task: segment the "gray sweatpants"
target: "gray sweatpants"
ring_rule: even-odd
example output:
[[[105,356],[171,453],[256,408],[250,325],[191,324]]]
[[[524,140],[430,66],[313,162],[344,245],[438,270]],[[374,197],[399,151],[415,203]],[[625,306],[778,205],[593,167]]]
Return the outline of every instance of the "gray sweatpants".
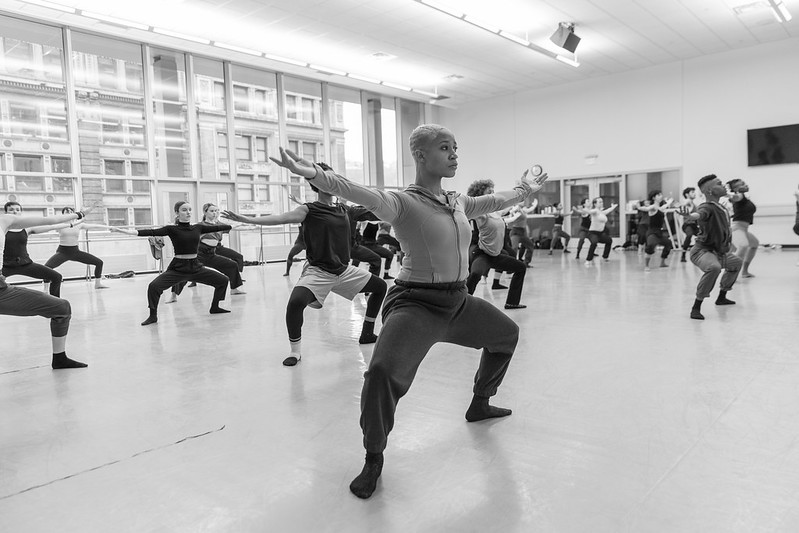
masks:
[[[395,285],[389,291],[383,307],[383,325],[365,377],[361,398],[361,425],[364,437],[363,442],[367,452],[378,453],[385,449],[389,432],[393,429],[395,410],[400,399],[409,390],[419,366],[431,347],[438,342],[446,342],[482,350],[482,356],[475,376],[473,391],[476,395],[487,397],[494,396],[503,379],[518,341],[519,328],[512,320],[490,303],[468,295],[464,284],[450,289],[414,287]]]
[[[704,273],[699,282],[697,287],[696,298],[700,300],[708,297],[713,289],[722,269],[726,270],[720,281],[720,289],[726,291],[730,291],[737,278],[743,262],[739,257],[730,252],[721,255],[709,250],[695,246],[691,249],[690,256],[690,260]]]
[[[23,316],[40,316],[51,319],[50,325],[52,337],[62,337],[67,335],[71,318],[71,307],[68,301],[39,291],[13,286],[9,286],[0,289],[0,315]]]

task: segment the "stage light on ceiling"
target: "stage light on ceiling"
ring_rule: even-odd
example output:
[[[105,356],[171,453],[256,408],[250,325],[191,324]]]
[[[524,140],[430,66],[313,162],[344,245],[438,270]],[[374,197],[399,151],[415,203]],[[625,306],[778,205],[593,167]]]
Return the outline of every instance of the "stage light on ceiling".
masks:
[[[581,39],[574,32],[574,23],[565,22],[561,22],[556,30],[549,39],[556,45],[574,54]]]

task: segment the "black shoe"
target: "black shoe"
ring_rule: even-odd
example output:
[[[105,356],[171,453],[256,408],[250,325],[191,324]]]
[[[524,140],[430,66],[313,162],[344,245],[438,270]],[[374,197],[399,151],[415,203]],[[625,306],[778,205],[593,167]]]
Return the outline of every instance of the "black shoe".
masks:
[[[301,357],[290,356],[283,360],[283,366],[295,366],[301,359]]]
[[[698,320],[704,320],[705,318],[698,309],[692,309],[690,314],[690,318]]]
[[[504,306],[505,309],[523,309],[527,307],[526,305],[522,304],[507,304],[507,302]]]

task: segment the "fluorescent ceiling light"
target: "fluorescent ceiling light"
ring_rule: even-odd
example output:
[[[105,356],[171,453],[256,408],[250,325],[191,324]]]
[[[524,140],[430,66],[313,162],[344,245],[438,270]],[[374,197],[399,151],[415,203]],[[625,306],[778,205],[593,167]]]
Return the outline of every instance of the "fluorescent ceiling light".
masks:
[[[569,58],[561,55],[556,55],[555,58],[556,59],[568,65],[575,67],[579,67],[580,63],[576,60],[576,54],[574,59]]]
[[[81,10],[81,15],[98,20],[130,28],[148,31],[150,27],[147,25],[122,19],[104,14]]]
[[[469,15],[463,16],[463,20],[490,32],[493,33],[499,34],[501,30],[497,27],[489,25],[481,21],[480,21]]]
[[[356,74],[352,73],[348,73],[347,76],[353,79],[370,83],[376,84],[380,84],[381,82],[379,79],[363,76]]]
[[[307,67],[308,63],[306,62],[284,57],[272,54],[264,54],[265,58],[281,62],[303,67]]]
[[[445,5],[432,0],[418,0],[419,2],[432,8],[450,15],[457,18],[464,18],[464,13],[456,10]]]
[[[519,37],[512,33],[508,32],[504,30],[499,31],[499,35],[505,38],[515,42],[524,46],[529,46],[530,42],[527,40]]]
[[[413,92],[427,96],[432,98],[436,98],[439,96],[438,93],[426,91],[414,88],[412,91]]]
[[[785,5],[783,0],[768,0],[769,7],[771,8],[777,21],[783,23],[787,22],[792,20],[792,16]]]
[[[40,6],[52,9],[58,10],[69,13],[76,13],[76,9],[74,8],[45,0],[25,0],[26,3]]]
[[[384,81],[380,83],[385,86],[405,91],[412,91],[412,87],[405,86],[398,84],[393,83]]]
[[[308,66],[311,68],[321,72],[335,75],[346,76],[347,72],[319,65],[309,64]]]
[[[260,56],[264,55],[260,51],[252,49],[229,44],[222,42],[218,42],[214,41],[214,46],[228,50],[234,51],[251,55]]]
[[[153,26],[152,31],[156,33],[180,39],[208,45],[212,42],[207,39],[177,32],[171,30],[154,27]]]

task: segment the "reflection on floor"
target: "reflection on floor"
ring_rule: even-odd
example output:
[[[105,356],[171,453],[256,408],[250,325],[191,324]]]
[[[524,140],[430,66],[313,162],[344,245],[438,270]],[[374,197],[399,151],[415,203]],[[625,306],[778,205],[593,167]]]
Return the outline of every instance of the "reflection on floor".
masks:
[[[739,281],[729,296],[739,304],[719,309],[708,299],[703,323],[688,318],[699,273],[693,265],[672,258],[670,267],[644,273],[642,256],[626,251],[588,269],[572,256],[537,254],[524,286],[525,310],[507,312],[522,328],[520,346],[495,403],[515,410],[510,418],[474,424],[463,421],[479,352],[450,345],[434,346],[400,407],[379,487],[372,500],[360,501],[348,493],[348,483],[360,470],[363,458],[358,422],[361,381],[372,348],[356,344],[366,301],[360,296],[352,303],[332,295],[322,311],[306,310],[303,361],[294,369],[280,366],[288,351],[283,309],[299,267],[286,279],[279,264],[245,268],[246,295],[228,297],[229,315],[209,315],[210,287],[188,288],[176,304],[161,305],[158,325],[140,327],[147,314],[145,292],[152,275],[111,281],[107,290],[95,292],[87,282],[66,282],[62,291],[75,310],[67,353],[91,365],[85,370],[53,371],[49,368],[49,329],[45,319],[0,317],[0,399],[0,532],[379,531],[799,531],[799,352],[795,338],[799,315],[799,253],[762,251],[751,268],[758,277]],[[505,293],[480,284],[476,294],[501,306]]]

